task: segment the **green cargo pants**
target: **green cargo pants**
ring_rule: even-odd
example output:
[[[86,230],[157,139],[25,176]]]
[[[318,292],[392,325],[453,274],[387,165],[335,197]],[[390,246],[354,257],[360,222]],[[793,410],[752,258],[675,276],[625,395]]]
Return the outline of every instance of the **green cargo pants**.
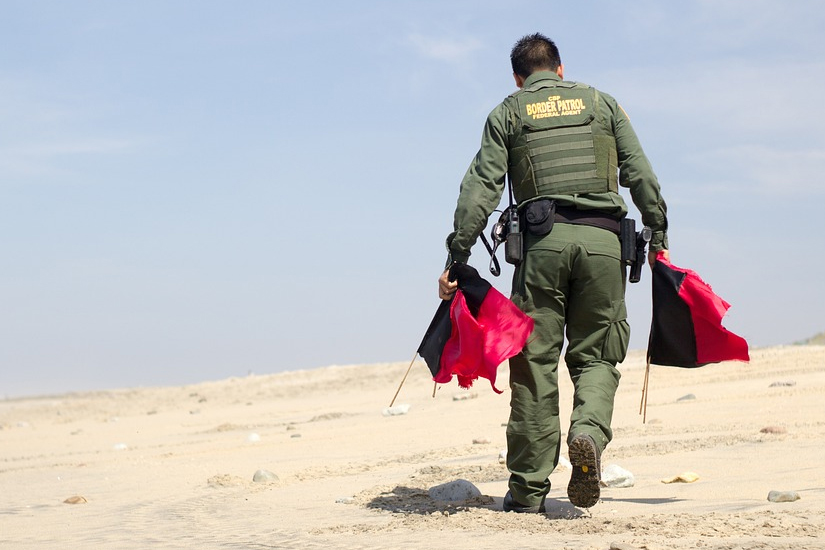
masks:
[[[620,376],[615,364],[624,360],[627,350],[629,335],[624,298],[625,274],[620,259],[620,244],[617,236],[606,230],[588,226],[557,223],[549,234],[539,238],[525,233],[525,258],[514,274],[512,299],[514,303],[535,320],[535,328],[522,353],[510,359],[511,412],[507,430],[508,453],[507,464],[511,474],[509,485],[515,501],[528,506],[538,505],[550,489],[549,475],[558,463],[560,452],[559,395],[557,369],[566,329],[568,344],[565,361],[574,385],[573,408],[567,440],[580,433],[590,434],[602,451],[612,438],[611,422],[614,398]]]

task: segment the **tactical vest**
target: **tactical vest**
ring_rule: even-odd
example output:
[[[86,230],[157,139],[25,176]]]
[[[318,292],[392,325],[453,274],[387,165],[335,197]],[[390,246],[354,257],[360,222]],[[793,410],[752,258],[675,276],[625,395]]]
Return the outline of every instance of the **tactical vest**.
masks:
[[[617,157],[615,138],[607,129],[610,125],[597,123],[602,116],[598,92],[595,88],[573,82],[542,80],[509,96],[505,101],[515,118],[516,132],[511,142],[508,170],[517,202],[548,195],[572,195],[590,193],[618,192]]]

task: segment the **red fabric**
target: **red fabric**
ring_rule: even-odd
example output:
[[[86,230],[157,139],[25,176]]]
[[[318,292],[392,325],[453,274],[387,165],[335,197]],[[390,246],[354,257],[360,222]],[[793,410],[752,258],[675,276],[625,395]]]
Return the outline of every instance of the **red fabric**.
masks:
[[[533,319],[522,312],[508,299],[494,288],[490,288],[480,306],[477,317],[473,317],[468,307],[463,293],[460,289],[455,294],[450,309],[450,317],[452,325],[451,336],[444,346],[440,362],[440,369],[433,381],[440,383],[448,383],[456,374],[460,388],[469,388],[478,377],[489,379],[494,392],[503,393],[495,387],[497,367],[505,360],[519,353],[523,348],[534,326]]]
[[[731,305],[714,293],[709,285],[703,281],[697,273],[691,270],[674,266],[659,252],[657,259],[672,270],[687,274],[679,290],[679,296],[689,307],[694,327],[696,343],[697,363],[702,364],[733,360],[749,361],[748,345],[745,339],[729,331],[720,323]]]

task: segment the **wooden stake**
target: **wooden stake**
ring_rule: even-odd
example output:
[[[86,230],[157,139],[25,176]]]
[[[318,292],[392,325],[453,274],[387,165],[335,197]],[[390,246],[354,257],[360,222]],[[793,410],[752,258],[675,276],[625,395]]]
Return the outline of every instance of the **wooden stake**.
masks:
[[[436,394],[438,382],[434,382],[434,385],[432,397],[435,398]]]
[[[641,394],[639,412],[640,416],[643,412],[643,408],[648,379],[647,378],[647,368],[643,377],[643,384]]]
[[[392,407],[411,369],[413,365],[418,354],[416,351],[404,376],[389,406]]]
[[[643,414],[643,424],[646,423],[646,412],[649,389],[649,383],[650,361],[649,357],[647,360],[645,373],[642,391],[642,399],[640,405],[640,410],[639,414]]]

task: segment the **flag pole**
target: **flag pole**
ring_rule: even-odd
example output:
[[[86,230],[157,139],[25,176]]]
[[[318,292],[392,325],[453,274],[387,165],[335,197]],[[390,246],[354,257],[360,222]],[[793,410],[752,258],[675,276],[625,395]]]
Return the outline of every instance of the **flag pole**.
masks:
[[[643,411],[644,400],[647,384],[647,367],[645,373],[643,377],[643,384],[641,392],[641,397],[640,401],[639,414],[641,415]],[[647,364],[649,367],[649,360]]]
[[[437,382],[434,382],[433,392],[432,397],[435,398],[437,389]]]
[[[392,407],[412,367],[419,352],[416,351],[404,376],[389,406]]]
[[[643,414],[643,424],[646,423],[646,415],[647,401],[649,389],[650,358],[648,356],[647,360],[642,391],[642,399],[640,405],[640,410],[639,414]]]

